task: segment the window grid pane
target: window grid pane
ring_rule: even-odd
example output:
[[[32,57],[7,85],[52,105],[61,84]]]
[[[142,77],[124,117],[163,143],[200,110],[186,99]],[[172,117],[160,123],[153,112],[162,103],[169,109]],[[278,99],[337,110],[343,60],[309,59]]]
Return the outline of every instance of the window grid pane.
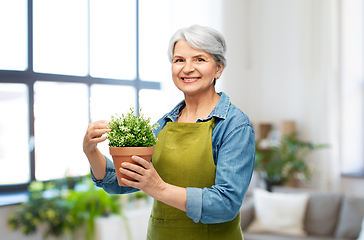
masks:
[[[133,80],[136,76],[136,5],[135,1],[103,0],[105,1],[91,0],[90,3],[90,75],[94,77]]]
[[[27,53],[28,48],[27,41],[27,0],[19,0],[17,1],[0,1],[0,31],[1,35],[0,40],[0,69],[7,70],[18,70],[22,71],[26,70],[28,66],[27,61],[28,54]]]
[[[30,182],[30,162],[28,141],[29,137],[29,133],[28,98],[28,87],[24,84],[6,84],[0,83],[0,111],[4,117],[0,117],[0,185],[19,184]]]
[[[35,174],[36,180],[48,180],[70,176],[86,175],[89,171],[89,164],[82,150],[82,140],[86,131],[88,123],[88,88],[86,84],[72,83],[36,82],[34,86],[34,97],[35,101],[34,105],[35,125],[35,156],[36,170]]]
[[[71,75],[80,76],[84,76],[88,74],[88,15],[87,11],[88,7],[88,0],[56,0],[52,1],[44,0],[33,0],[33,28],[34,72]]]

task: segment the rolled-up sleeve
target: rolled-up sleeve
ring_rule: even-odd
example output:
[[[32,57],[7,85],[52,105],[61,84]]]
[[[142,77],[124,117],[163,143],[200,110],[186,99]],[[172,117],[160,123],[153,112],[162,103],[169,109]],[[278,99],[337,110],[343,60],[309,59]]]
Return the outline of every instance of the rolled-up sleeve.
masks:
[[[249,186],[254,168],[255,156],[255,135],[252,127],[250,123],[245,123],[236,127],[228,133],[219,148],[217,155],[217,163],[215,183],[211,188],[205,188],[201,189],[195,188],[187,188],[187,198],[186,213],[194,222],[211,223],[219,223],[233,220],[239,212],[241,205]]]
[[[105,176],[103,179],[99,180],[96,179],[91,168],[91,178],[95,183],[96,186],[104,189],[107,193],[112,194],[123,194],[130,193],[140,190],[132,187],[119,186],[117,179],[117,178],[114,165],[112,161],[106,157],[105,156],[106,162],[106,171]]]
[[[199,222],[201,218],[202,208],[202,189],[196,188],[187,188],[187,195],[186,212],[187,216],[191,218],[194,222],[198,223]]]

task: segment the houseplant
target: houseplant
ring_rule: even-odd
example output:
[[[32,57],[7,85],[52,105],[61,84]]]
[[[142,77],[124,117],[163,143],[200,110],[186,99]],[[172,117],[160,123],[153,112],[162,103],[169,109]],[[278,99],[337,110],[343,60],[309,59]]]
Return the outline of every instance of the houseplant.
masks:
[[[66,232],[72,232],[76,227],[75,223],[70,213],[70,207],[67,203],[65,196],[61,195],[57,189],[50,189],[49,186],[55,186],[51,184],[45,184],[41,182],[32,182],[28,188],[29,192],[28,200],[16,207],[14,212],[8,217],[8,225],[13,230],[20,229],[23,234],[28,235],[34,234],[37,230],[37,227],[44,222],[46,225],[46,230],[43,237],[46,239],[51,236],[60,237]],[[45,197],[44,194],[47,190],[49,195],[54,195],[51,197]]]
[[[86,239],[93,239],[94,233],[94,222],[97,217],[106,216],[112,214],[121,215],[121,206],[118,195],[109,195],[101,189],[96,189],[89,176],[82,178],[69,178],[53,181],[47,183],[39,182],[32,182],[29,187],[29,196],[27,201],[17,206],[14,212],[8,216],[8,224],[10,228],[14,230],[19,229],[26,235],[30,235],[36,232],[39,225],[46,224],[46,232],[43,234],[45,239],[51,236],[58,238],[64,238],[67,234],[74,238],[74,231],[79,228],[84,226],[86,231]],[[73,186],[79,189],[74,191]]]
[[[67,202],[70,207],[70,213],[74,222],[76,226],[85,226],[86,234],[86,239],[89,240],[94,239],[95,227],[95,219],[98,217],[107,217],[112,214],[121,215],[121,206],[118,195],[111,195],[107,193],[102,189],[96,188],[93,182],[89,176],[79,185],[83,184],[80,190],[74,191],[70,191],[67,197]]]
[[[123,161],[134,163],[131,158],[131,156],[136,155],[142,157],[149,162],[154,151],[154,145],[156,144],[157,140],[153,132],[157,125],[150,125],[150,118],[146,118],[143,114],[139,114],[139,117],[135,115],[133,108],[130,108],[129,113],[120,115],[113,115],[109,124],[110,132],[106,132],[107,139],[109,140],[109,149],[113,159],[115,167],[115,169],[119,169]],[[121,178],[125,178],[130,180],[130,178],[124,175],[120,171],[116,171],[118,182],[120,186],[126,186],[121,182]]]
[[[259,172],[261,178],[265,181],[267,190],[270,191],[272,186],[285,184],[291,180],[297,180],[308,183],[311,178],[312,173],[304,158],[307,154],[315,150],[327,147],[329,146],[326,144],[316,144],[306,141],[299,140],[297,136],[297,132],[293,132],[292,134],[285,136],[281,138],[278,145],[267,148],[260,148],[258,142],[256,145],[256,149],[255,170]]]

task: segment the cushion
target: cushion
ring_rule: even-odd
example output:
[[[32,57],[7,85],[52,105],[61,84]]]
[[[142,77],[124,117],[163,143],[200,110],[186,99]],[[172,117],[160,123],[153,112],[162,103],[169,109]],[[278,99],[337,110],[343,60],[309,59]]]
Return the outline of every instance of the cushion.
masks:
[[[305,193],[271,193],[258,188],[253,191],[254,200],[255,216],[253,221],[245,231],[251,233],[274,233],[283,235],[298,236],[306,236],[306,232],[304,230],[304,218],[309,197],[309,194]]]
[[[361,224],[364,214],[364,198],[355,197],[349,196],[345,196],[343,200],[341,209],[339,217],[338,225],[336,229],[335,237],[358,238],[361,228]]]
[[[305,220],[305,229],[309,235],[331,236],[334,235],[340,211],[341,202],[342,196],[341,194],[327,193],[310,193],[310,198],[308,202]]]
[[[241,216],[241,226],[242,230],[245,230],[249,225],[254,217],[254,202],[252,197],[246,197],[244,200],[244,201],[240,210]]]
[[[357,240],[364,240],[364,218],[363,218],[361,227],[361,231]]]

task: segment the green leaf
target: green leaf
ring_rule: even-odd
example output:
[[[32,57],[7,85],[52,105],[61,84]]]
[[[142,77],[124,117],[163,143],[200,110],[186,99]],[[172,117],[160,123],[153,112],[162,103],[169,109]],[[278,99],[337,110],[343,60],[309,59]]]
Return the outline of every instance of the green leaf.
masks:
[[[157,142],[156,136],[154,135],[153,130],[159,126],[157,124],[153,125],[150,124],[150,118],[147,118],[142,114],[140,112],[139,117],[136,116],[133,108],[130,108],[126,115],[122,114],[121,116],[116,114],[111,116],[111,120],[109,123],[110,132],[106,132],[107,139],[109,140],[109,147],[149,147],[154,146]]]

